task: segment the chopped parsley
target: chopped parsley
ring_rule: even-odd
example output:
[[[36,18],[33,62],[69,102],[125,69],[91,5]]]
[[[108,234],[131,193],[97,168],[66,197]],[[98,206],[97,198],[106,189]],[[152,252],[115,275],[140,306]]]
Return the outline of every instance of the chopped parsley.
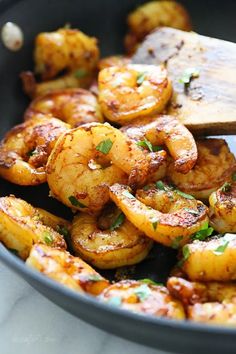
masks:
[[[65,237],[71,236],[70,235],[70,233],[67,227],[63,225],[57,225],[57,229],[56,227],[57,232],[64,236]]]
[[[37,151],[34,149],[31,150],[27,152],[27,156],[31,157],[32,156],[37,154]]]
[[[198,240],[203,241],[210,236],[211,236],[214,231],[215,230],[211,227],[209,227],[208,222],[205,222],[200,230],[191,236],[192,239],[194,240]]]
[[[180,245],[180,243],[183,239],[183,236],[179,236],[175,238],[172,243],[171,246],[173,249],[178,249]]]
[[[79,68],[76,72],[75,70],[74,76],[79,79],[82,78],[86,77],[88,73],[86,72],[88,71],[82,68],[80,70]]]
[[[152,222],[152,226],[154,230],[154,232],[157,228],[158,224],[159,221],[154,221],[156,222]]]
[[[167,189],[167,188],[163,182],[161,181],[157,181],[156,184],[156,188],[158,188],[160,190],[166,191]]]
[[[225,240],[222,244],[215,249],[213,253],[216,255],[222,255],[226,249],[229,243],[229,241]]]
[[[44,235],[44,240],[47,245],[51,245],[53,241],[53,237],[52,236],[49,232],[45,232]]]
[[[102,141],[96,146],[96,150],[106,155],[107,154],[108,154],[112,147],[113,143],[111,140],[112,139],[107,139]]]
[[[164,286],[164,284],[162,283],[158,283],[154,281],[153,280],[148,278],[146,278],[139,280],[139,281],[146,284],[156,285],[160,286]]]
[[[123,223],[125,219],[125,215],[122,213],[120,213],[116,219],[112,224],[110,228],[111,231],[112,229],[112,231],[120,227]]]
[[[162,146],[154,145],[148,140],[145,137],[144,140],[137,142],[137,144],[139,147],[148,148],[150,152],[155,152],[163,150],[163,147]]]
[[[179,81],[181,83],[185,85],[185,87],[189,85],[192,80],[199,77],[200,73],[198,69],[196,68],[189,68],[185,70],[182,76]]]
[[[69,199],[70,203],[74,206],[82,208],[86,208],[86,205],[82,203],[74,196],[71,196],[67,199]]]
[[[151,293],[151,291],[147,284],[144,284],[140,286],[134,290],[135,295],[136,295],[141,302],[145,301],[150,295]]]
[[[113,306],[119,307],[120,305],[121,307],[122,301],[121,297],[115,296],[110,298],[107,300],[107,303]]]
[[[146,77],[147,72],[146,74],[146,72],[142,72],[138,74],[137,77],[136,81],[138,86],[140,86],[144,81]]]
[[[190,255],[190,251],[188,245],[184,245],[182,249],[182,252],[183,256],[181,260],[179,261],[177,265],[180,267],[182,266],[184,262],[188,259]]]
[[[179,195],[187,199],[194,200],[192,199],[196,199],[191,195],[187,194],[177,189],[174,191]]]
[[[230,183],[229,182],[225,182],[227,183],[224,183],[222,187],[219,189],[224,193],[230,192],[232,187]]]

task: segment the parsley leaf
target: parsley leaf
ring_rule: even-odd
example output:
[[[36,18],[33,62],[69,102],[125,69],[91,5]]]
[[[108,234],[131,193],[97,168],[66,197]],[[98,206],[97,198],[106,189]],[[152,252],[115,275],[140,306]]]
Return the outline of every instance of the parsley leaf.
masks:
[[[134,290],[135,295],[136,295],[141,302],[145,301],[150,295],[151,293],[151,291],[147,284],[144,284],[140,286]]]
[[[123,223],[125,219],[125,215],[122,213],[120,213],[116,219],[112,224],[110,228],[111,231],[112,229],[112,231],[120,227]]]
[[[47,245],[51,245],[53,241],[53,237],[52,236],[49,232],[45,232],[44,235],[44,240]]]
[[[96,150],[106,155],[107,154],[108,154],[111,149],[113,145],[113,141],[112,143],[111,139],[107,139],[102,141],[96,146]]]
[[[154,230],[154,232],[157,228],[159,221],[157,220],[158,221],[152,222],[152,226]]]
[[[32,156],[37,154],[37,151],[34,149],[31,150],[27,152],[27,156],[31,157]]]
[[[156,187],[160,190],[166,191],[167,187],[165,185],[162,181],[157,181],[156,183]]]
[[[214,231],[215,230],[211,227],[208,227],[208,222],[205,222],[202,227],[201,229],[191,236],[192,240],[198,240],[203,241],[210,236],[211,236]]]
[[[183,258],[178,262],[177,266],[181,267],[185,261],[189,258],[190,254],[190,251],[188,245],[184,245],[182,249]]]
[[[215,255],[222,255],[226,249],[229,243],[228,239],[227,241],[226,239],[221,245],[216,248],[213,252]]]
[[[72,196],[71,196],[67,199],[69,199],[70,203],[74,206],[82,208],[86,208],[86,205],[80,202],[76,197]]]
[[[139,281],[146,284],[156,285],[160,286],[164,286],[164,284],[162,283],[158,283],[154,281],[153,280],[148,278],[143,278],[145,279],[140,279]]]
[[[180,243],[183,239],[183,236],[179,236],[175,238],[172,243],[171,247],[174,249],[178,249],[180,245]]]
[[[194,200],[192,199],[196,199],[191,195],[187,194],[177,189],[174,191],[179,195],[187,199]]]
[[[192,79],[197,78],[199,77],[200,73],[198,69],[194,68],[189,68],[185,70],[182,76],[179,81],[181,83],[185,85],[189,85],[192,80]]]
[[[153,146],[150,141],[145,138],[144,139],[144,140],[137,142],[137,145],[140,147],[148,148],[150,152],[153,152]]]
[[[144,81],[146,77],[147,72],[146,74],[146,72],[142,72],[138,74],[137,77],[136,81],[138,86],[140,86]]]
[[[71,236],[70,235],[70,233],[66,226],[62,225],[57,225],[57,229],[56,227],[57,232],[64,236],[65,237]]]
[[[74,76],[79,79],[80,78],[84,78],[88,74],[86,69],[80,68],[82,69],[77,69],[79,70],[75,71]]]
[[[219,189],[224,193],[230,192],[232,187],[230,183],[229,182],[225,182],[227,183],[224,183],[222,187]]]

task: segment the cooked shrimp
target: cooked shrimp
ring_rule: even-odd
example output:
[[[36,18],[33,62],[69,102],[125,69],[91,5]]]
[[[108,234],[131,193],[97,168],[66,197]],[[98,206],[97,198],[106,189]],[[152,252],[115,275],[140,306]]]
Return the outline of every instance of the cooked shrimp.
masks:
[[[236,234],[236,183],[226,183],[219,189],[215,192],[212,193],[209,199],[210,205],[210,211],[209,213],[211,226],[217,231],[221,233],[231,232]]]
[[[126,216],[128,220],[140,230],[144,232],[147,236],[164,245],[177,248],[181,245],[185,244],[189,239],[191,235],[201,229],[204,224],[208,221],[207,212],[207,207],[201,202],[196,200],[190,196],[184,195],[179,191],[173,191],[164,184],[159,182],[158,186],[150,185],[145,187],[144,190],[137,190],[136,197],[130,194],[127,186],[116,184],[110,187],[110,197],[123,212]]]
[[[178,299],[185,304],[188,319],[199,322],[218,324],[231,325],[236,326],[236,287],[235,283],[229,283],[223,284],[212,282],[214,283],[193,283],[184,279],[171,277],[168,281],[167,287],[173,297]]]
[[[136,10],[129,14],[127,21],[128,23],[129,31],[125,38],[125,45],[126,49],[129,54],[133,54],[146,35],[152,32],[156,28],[165,26],[166,27],[171,27],[185,31],[190,31],[192,27],[190,18],[188,13],[184,7],[180,4],[175,1],[152,1],[140,6]]]
[[[190,280],[197,281],[225,281],[236,280],[236,234],[226,234],[222,237],[218,238],[213,238],[208,241],[200,241],[196,240],[192,243],[185,246],[185,257],[181,268],[189,278]]]
[[[38,270],[50,278],[76,291],[84,293],[85,292],[96,296],[100,294],[105,288],[109,286],[109,281],[104,278],[100,275],[91,267],[78,257],[74,257],[67,252],[62,250],[57,250],[41,244],[35,244],[32,248],[29,257],[26,262],[27,265]]]
[[[158,169],[160,163],[163,159],[162,152],[147,154],[131,141],[121,132],[108,124],[91,123],[80,127],[66,133],[59,139],[49,158],[47,166],[47,180],[53,196],[60,200],[66,205],[75,209],[95,213],[101,211],[109,199],[109,186],[117,182],[126,183],[128,179],[132,186],[144,183],[150,173]]]
[[[167,176],[170,182],[174,184],[182,191],[190,194],[199,199],[204,200],[208,199],[211,193],[223,185],[224,182],[231,181],[232,174],[236,169],[236,161],[234,156],[230,151],[226,142],[222,139],[200,139],[196,141],[198,150],[198,158],[194,168],[184,175],[176,171],[175,165],[175,161],[172,161],[169,165],[167,171]]]
[[[69,129],[69,126],[63,122],[49,115],[44,115],[38,114],[31,120],[16,126],[10,130],[0,144],[0,176],[15,184],[24,185],[37,185],[46,182],[45,166],[49,155],[58,137],[64,132]]]
[[[35,77],[33,73],[29,71],[25,71],[20,74],[20,79],[21,77],[23,87],[23,91],[31,98],[36,98],[55,91],[72,88],[89,88],[94,79],[94,74],[87,74],[83,77],[79,77],[78,73],[67,74],[60,77],[56,79],[51,80],[42,82],[37,82]]]
[[[110,56],[100,59],[100,60],[98,64],[98,69],[101,70],[105,68],[108,68],[114,66],[121,66],[125,65],[130,64],[131,60],[129,57],[122,55],[112,55],[114,56]]]
[[[137,142],[148,140],[153,145],[166,145],[174,161],[175,170],[181,173],[188,173],[193,167],[197,160],[197,149],[195,141],[192,135],[185,126],[182,125],[175,117],[167,116],[158,116],[154,117],[138,119],[130,125],[122,127],[121,131],[125,133],[128,137]]]
[[[99,57],[99,51],[96,38],[89,37],[79,30],[71,29],[67,29],[63,28],[53,32],[43,33],[38,34],[35,41],[35,51],[34,55],[35,63],[35,73],[40,74],[43,81],[55,78],[60,73],[63,71],[67,71],[67,73],[75,73],[79,70],[81,71],[77,74],[81,77],[83,69],[83,75],[95,70]]]
[[[185,313],[183,307],[179,301],[174,299],[169,293],[167,289],[163,286],[159,286],[150,284],[143,283],[140,281],[128,280],[124,280],[117,283],[111,285],[103,291],[99,297],[101,300],[111,305],[118,306],[124,309],[143,314],[161,317],[167,317],[177,319],[185,319]]]
[[[127,220],[121,212],[118,209],[116,212],[112,211],[111,215],[107,215],[110,219],[110,223],[109,227],[104,229],[99,226],[99,217],[88,215],[83,213],[76,216],[72,222],[71,239],[74,252],[93,265],[101,269],[111,269],[123,266],[132,265],[140,262],[145,259],[152,246],[152,241],[147,238]]]
[[[52,217],[56,221],[57,219],[57,227],[65,227],[69,224],[64,220],[52,215],[46,219],[42,212],[24,201],[13,196],[0,198],[0,241],[3,242],[6,247],[16,252],[22,259],[26,259],[28,256],[31,248],[34,243],[39,243],[50,244],[51,247],[60,248],[66,248],[66,244],[61,234],[57,232],[52,223]],[[47,215],[51,215],[48,212]]]
[[[32,118],[38,113],[47,114],[51,114],[55,117],[64,121],[73,127],[76,127],[83,124],[93,122],[102,122],[103,120],[97,101],[96,97],[90,92],[86,90],[82,89],[63,89],[65,90],[60,90],[41,96],[34,100],[32,102],[26,111],[24,116],[25,120]]]
[[[166,69],[160,66],[131,64],[124,66],[116,66],[104,69],[100,71],[98,79],[99,89],[99,100],[103,114],[111,121],[124,125],[136,118],[149,116],[152,114],[159,113],[163,111],[171,96],[172,92],[172,86],[170,80],[168,79]]]

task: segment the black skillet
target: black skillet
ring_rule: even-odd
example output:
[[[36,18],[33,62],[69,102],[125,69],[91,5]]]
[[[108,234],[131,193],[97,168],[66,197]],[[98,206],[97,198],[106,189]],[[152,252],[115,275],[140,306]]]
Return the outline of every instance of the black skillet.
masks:
[[[103,55],[122,52],[122,40],[126,29],[125,20],[128,12],[144,1],[124,0],[0,0],[0,27],[7,21],[15,22],[24,30],[25,42],[23,49],[17,53],[13,53],[7,50],[0,43],[0,114],[1,118],[0,131],[1,136],[11,127],[22,119],[22,114],[28,102],[22,91],[18,76],[21,71],[32,67],[32,59],[33,39],[38,32],[53,30],[69,22],[73,26],[99,38]],[[0,259],[39,291],[52,301],[76,316],[94,325],[119,336],[166,351],[184,354],[209,354],[212,350],[216,354],[236,353],[236,330],[232,329],[209,326],[186,322],[180,322],[137,315],[102,304],[88,296],[82,296],[67,289],[25,266],[23,262],[7,251],[4,247],[0,245]],[[232,41],[236,41],[236,1],[232,0],[222,1],[213,0],[195,1],[181,1],[186,5],[192,16],[195,30],[199,33]],[[134,269],[130,269],[130,277],[137,278],[150,277],[158,281],[165,281],[168,273],[176,260],[175,252],[158,245],[152,252],[148,259]],[[37,206],[42,207],[65,216],[70,216],[68,210],[54,200],[48,198],[48,191],[46,186],[24,188],[15,186],[0,179],[0,196],[7,195],[11,193],[23,198]],[[114,272],[106,272],[106,276],[114,279]],[[232,149],[234,144],[232,136],[229,140]]]

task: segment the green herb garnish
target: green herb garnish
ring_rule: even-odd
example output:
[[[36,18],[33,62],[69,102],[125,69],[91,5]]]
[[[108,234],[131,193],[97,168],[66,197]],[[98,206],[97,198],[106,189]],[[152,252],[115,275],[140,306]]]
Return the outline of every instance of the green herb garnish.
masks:
[[[144,301],[150,296],[151,292],[151,291],[147,284],[144,284],[140,286],[134,290],[135,295],[136,295],[142,303]]]
[[[37,154],[37,151],[34,149],[31,150],[27,152],[27,156],[31,157],[32,156]]]
[[[146,77],[147,72],[146,74],[146,72],[142,72],[138,74],[137,77],[136,81],[138,86],[140,86],[144,81]]]
[[[112,224],[110,228],[111,231],[112,229],[112,231],[120,227],[123,223],[125,219],[125,215],[122,213],[120,213],[116,219]]]
[[[214,231],[215,230],[211,227],[209,227],[208,222],[205,222],[200,230],[191,236],[192,239],[194,240],[198,240],[203,241],[210,236],[211,236]]]
[[[160,190],[166,191],[167,189],[167,188],[163,182],[161,181],[157,181],[156,184],[156,188],[158,188]]]
[[[229,241],[225,240],[221,245],[216,248],[213,252],[215,255],[222,255],[226,249],[229,243]]]
[[[64,236],[65,237],[69,237],[70,235],[70,233],[66,226],[62,225],[57,225],[57,229],[56,227],[57,232]]]
[[[180,245],[180,243],[183,239],[183,236],[179,236],[175,238],[172,243],[171,246],[173,249],[178,249]]]
[[[86,70],[82,68],[80,70],[79,68],[76,72],[75,70],[74,76],[79,79],[82,78],[86,77],[88,73],[87,70]]]
[[[174,191],[179,195],[187,199],[194,200],[192,199],[196,199],[191,195],[187,194],[177,189]]]
[[[86,208],[86,205],[80,202],[76,197],[72,196],[71,196],[67,199],[69,199],[70,203],[74,206],[82,208]]]
[[[224,183],[222,187],[219,189],[224,193],[230,192],[232,187],[230,183],[229,182],[225,182],[227,183]]]
[[[111,140],[112,139],[102,140],[96,147],[96,150],[106,155],[107,154],[108,154],[112,147],[113,143]]]
[[[181,83],[185,85],[186,86],[188,86],[190,83],[194,78],[198,78],[200,74],[199,70],[195,68],[189,68],[185,70],[182,76],[179,81]]]
[[[164,286],[164,284],[162,283],[158,283],[154,281],[153,280],[148,278],[143,278],[145,279],[140,279],[139,281],[146,284],[156,285],[160,286]]]
[[[152,226],[154,230],[154,232],[157,228],[158,224],[159,221],[154,221],[156,222],[152,222]]]
[[[137,144],[139,147],[148,148],[150,152],[153,152],[153,146],[151,142],[145,138],[144,139],[144,140],[137,142]]]
[[[44,232],[44,240],[47,245],[51,245],[53,241],[53,239],[52,235],[48,232]]]

